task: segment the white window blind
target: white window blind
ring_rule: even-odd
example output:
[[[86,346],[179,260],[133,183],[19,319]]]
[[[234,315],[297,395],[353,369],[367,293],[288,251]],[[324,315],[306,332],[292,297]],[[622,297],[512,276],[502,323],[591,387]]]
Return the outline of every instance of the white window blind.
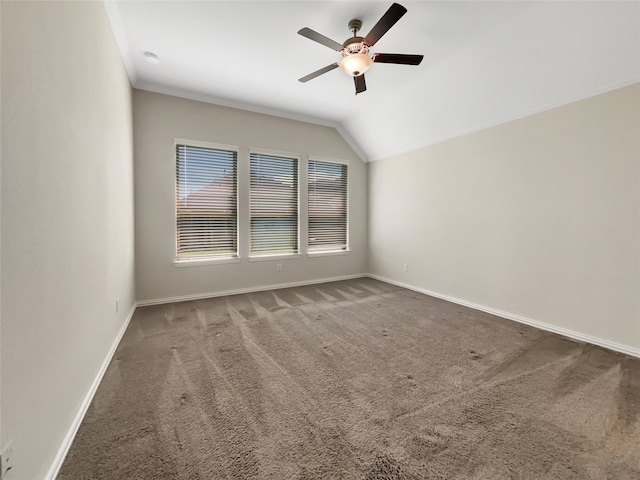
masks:
[[[299,253],[298,230],[298,159],[251,152],[250,157],[250,250],[252,256],[257,256]]]
[[[176,148],[177,168],[176,202],[177,208],[177,260],[183,260],[237,256],[237,151],[178,144]]]
[[[309,252],[337,251],[347,249],[347,165],[336,163],[313,160],[309,160],[308,167],[308,191],[309,199],[308,203],[309,219]]]

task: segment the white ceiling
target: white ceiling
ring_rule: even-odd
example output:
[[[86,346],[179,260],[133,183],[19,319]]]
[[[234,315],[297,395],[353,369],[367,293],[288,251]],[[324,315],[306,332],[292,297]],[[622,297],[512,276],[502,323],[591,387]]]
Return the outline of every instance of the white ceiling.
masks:
[[[376,160],[640,81],[640,2],[603,1],[533,2],[511,1],[399,1],[409,12],[373,47],[372,52],[425,54],[421,66],[376,64],[366,73],[367,91],[355,97],[353,79],[338,69],[303,84],[296,79],[340,59],[340,54],[295,33],[305,26],[341,43],[351,35],[346,25],[351,18],[362,19],[364,36],[393,2],[355,1],[104,1],[133,87],[229,106],[334,126],[365,161]],[[142,55],[146,50],[157,54],[162,63],[150,65]]]

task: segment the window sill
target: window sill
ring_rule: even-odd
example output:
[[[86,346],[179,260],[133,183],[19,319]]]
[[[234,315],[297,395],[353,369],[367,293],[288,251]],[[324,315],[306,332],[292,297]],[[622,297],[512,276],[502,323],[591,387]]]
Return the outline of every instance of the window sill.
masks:
[[[272,261],[276,260],[293,259],[301,258],[303,256],[299,253],[295,254],[279,254],[260,256],[249,257],[247,261],[251,262]]]
[[[174,266],[179,268],[188,267],[194,267],[225,264],[240,263],[241,257],[225,257],[223,258],[207,258],[203,259],[183,260],[174,260]]]
[[[350,250],[345,250],[325,251],[313,252],[309,252],[307,253],[307,257],[312,258],[316,257],[335,256],[346,255],[350,254]]]

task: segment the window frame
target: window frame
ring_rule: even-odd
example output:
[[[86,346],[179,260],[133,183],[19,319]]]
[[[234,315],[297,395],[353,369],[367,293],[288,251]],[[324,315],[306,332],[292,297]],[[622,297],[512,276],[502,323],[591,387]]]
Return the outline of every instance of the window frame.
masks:
[[[316,258],[330,256],[347,255],[351,253],[350,244],[350,197],[351,185],[350,160],[314,155],[307,155],[306,187],[307,199],[307,210],[306,214],[307,224],[307,235],[306,256],[309,258]],[[345,248],[339,250],[315,251],[310,251],[309,239],[309,225],[311,216],[309,209],[309,198],[310,194],[308,186],[309,182],[309,165],[311,161],[323,162],[347,166],[347,177],[345,194],[346,196],[346,239]]]
[[[239,146],[179,138],[173,138],[173,162],[174,166],[173,170],[174,212],[174,259],[173,263],[175,267],[188,267],[212,265],[235,263],[239,263],[242,258],[240,255],[240,180],[239,176],[240,168],[240,150]],[[178,256],[178,201],[177,197],[178,181],[178,167],[177,148],[180,144],[189,147],[203,148],[235,152],[236,158],[236,186],[235,184],[236,194],[235,202],[236,208],[236,253],[224,256],[204,256],[201,258],[192,258],[180,259]]]
[[[263,148],[250,147],[248,150],[247,159],[248,166],[247,171],[247,189],[249,200],[247,207],[247,216],[248,220],[247,231],[247,260],[250,262],[259,262],[273,260],[296,259],[302,257],[301,233],[301,174],[302,170],[301,165],[301,155],[297,153],[265,149]],[[296,160],[297,174],[297,195],[296,199],[297,213],[297,252],[289,253],[278,253],[263,255],[253,255],[251,248],[251,216],[252,212],[251,205],[251,158],[252,154],[272,156]]]

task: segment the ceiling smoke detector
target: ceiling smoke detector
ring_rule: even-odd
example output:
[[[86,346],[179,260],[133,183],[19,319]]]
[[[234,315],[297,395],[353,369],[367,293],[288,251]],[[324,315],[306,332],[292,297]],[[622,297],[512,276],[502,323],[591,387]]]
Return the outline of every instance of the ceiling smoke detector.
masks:
[[[161,62],[160,61],[157,55],[151,52],[144,52],[144,55],[147,61],[148,62],[152,64],[158,64]]]

